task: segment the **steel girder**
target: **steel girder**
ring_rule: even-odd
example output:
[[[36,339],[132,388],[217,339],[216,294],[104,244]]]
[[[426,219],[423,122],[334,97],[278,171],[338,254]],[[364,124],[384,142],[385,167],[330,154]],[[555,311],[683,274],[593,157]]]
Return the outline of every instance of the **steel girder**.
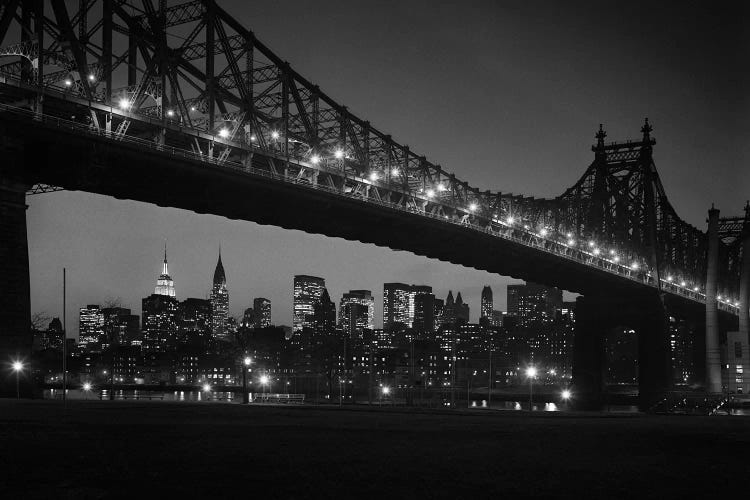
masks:
[[[669,202],[653,162],[651,128],[646,122],[641,141],[605,144],[603,129],[596,135],[595,159],[577,183],[555,199],[543,199],[477,189],[357,116],[298,73],[213,0],[199,0],[169,4],[164,0],[79,0],[79,10],[70,14],[64,0],[18,0],[5,2],[0,17],[0,57],[7,56],[0,65],[0,75],[37,89],[37,109],[41,109],[44,95],[54,95],[90,108],[92,125],[124,138],[125,134],[187,149],[224,161],[259,163],[258,154],[270,171],[322,183],[339,190],[375,197],[431,214],[490,225],[516,224],[580,241],[592,240],[602,247],[615,249],[622,258],[648,265],[657,276],[675,275],[699,284],[705,271],[706,235],[680,219]],[[735,276],[729,249],[722,266],[728,291]]]

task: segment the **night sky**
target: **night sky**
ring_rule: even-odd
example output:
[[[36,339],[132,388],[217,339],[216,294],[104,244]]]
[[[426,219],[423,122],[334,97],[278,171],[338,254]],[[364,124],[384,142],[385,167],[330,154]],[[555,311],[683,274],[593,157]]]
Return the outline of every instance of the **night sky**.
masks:
[[[609,140],[636,139],[645,116],[654,125],[655,161],[669,199],[682,218],[705,230],[706,211],[713,201],[724,215],[739,215],[750,194],[750,10],[740,2],[573,2],[307,1],[219,2],[282,58],[352,112],[477,187],[551,198],[575,183],[594,158],[590,149],[598,123],[603,123]],[[118,298],[138,315],[142,298],[152,293],[160,270],[164,240],[168,243],[170,269],[179,299],[208,296],[220,243],[230,291],[230,312],[238,317],[257,295],[271,299],[275,324],[291,324],[292,275],[312,274],[324,277],[335,303],[349,289],[372,289],[376,298],[376,326],[382,322],[382,282],[393,281],[432,285],[438,297],[460,290],[471,305],[472,320],[478,319],[480,288],[489,283],[495,292],[495,307],[504,310],[507,278],[369,245],[77,192],[60,192],[27,198],[32,310],[56,317],[62,314],[62,267],[68,267],[68,329],[77,333],[78,307]]]

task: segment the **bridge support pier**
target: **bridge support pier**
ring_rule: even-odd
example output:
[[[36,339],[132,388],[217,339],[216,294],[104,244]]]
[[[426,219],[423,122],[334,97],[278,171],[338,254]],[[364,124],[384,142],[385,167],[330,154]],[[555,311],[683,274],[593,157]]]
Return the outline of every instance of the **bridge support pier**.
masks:
[[[722,393],[721,356],[719,342],[719,323],[717,298],[719,253],[719,238],[718,234],[719,224],[719,210],[712,207],[709,211],[707,270],[705,291],[706,301],[706,335],[705,339],[706,345],[706,392],[711,393]]]
[[[669,346],[669,327],[666,312],[658,294],[654,293],[648,297],[641,298],[623,297],[581,297],[577,298],[573,362],[573,386],[576,407],[580,409],[600,410],[604,402],[606,364],[605,341],[607,332],[619,327],[634,329],[638,337],[638,360],[639,406],[645,410],[663,397],[671,388],[671,360]]]
[[[3,281],[0,291],[0,365],[0,397],[16,397],[15,375],[11,367],[13,360],[22,360],[25,364],[25,369],[21,377],[21,393],[27,396],[31,393],[31,349],[32,345],[29,268],[25,197],[28,186],[23,183],[6,177],[0,171],[0,275]]]
[[[746,228],[744,232],[742,244],[743,252],[741,268],[739,298],[740,307],[739,314],[739,332],[750,342],[750,228]]]

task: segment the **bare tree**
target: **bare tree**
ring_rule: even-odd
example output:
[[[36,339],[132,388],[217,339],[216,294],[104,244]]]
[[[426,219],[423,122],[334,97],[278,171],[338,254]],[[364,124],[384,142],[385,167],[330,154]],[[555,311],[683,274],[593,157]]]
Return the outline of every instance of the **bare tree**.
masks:
[[[46,311],[43,311],[32,314],[30,321],[31,329],[37,331],[46,329],[49,323],[51,318]]]

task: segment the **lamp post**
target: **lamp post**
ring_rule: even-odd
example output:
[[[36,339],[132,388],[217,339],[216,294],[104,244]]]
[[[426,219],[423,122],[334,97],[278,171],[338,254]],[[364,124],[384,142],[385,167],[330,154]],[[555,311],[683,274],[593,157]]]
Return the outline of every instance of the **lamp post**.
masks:
[[[20,387],[19,382],[20,372],[24,369],[24,365],[23,362],[17,360],[13,362],[12,367],[15,373],[16,377],[16,379],[17,399],[20,399]]]
[[[388,396],[390,392],[390,388],[387,386],[383,386],[381,390],[381,406],[382,404],[382,397],[386,397]]]
[[[91,391],[92,387],[91,383],[89,382],[87,382],[83,384],[83,388],[84,394],[86,401],[88,398],[88,393]]]
[[[561,395],[562,399],[564,402],[566,409],[568,408],[568,402],[571,398],[571,394],[570,390],[566,389],[562,391]]]
[[[260,378],[260,382],[263,387],[263,393],[265,396],[265,391],[266,387],[269,383],[270,380],[268,376],[266,375],[262,375]],[[265,398],[267,402],[267,400],[269,398]],[[270,387],[269,389],[269,394],[270,392]]]
[[[537,369],[533,366],[529,366],[526,370],[526,375],[529,379],[529,412],[533,411],[533,382],[534,378],[537,374]]]
[[[247,386],[247,373],[252,362],[251,357],[245,357],[243,361],[244,365],[243,370],[243,404],[249,404],[249,396]]]

